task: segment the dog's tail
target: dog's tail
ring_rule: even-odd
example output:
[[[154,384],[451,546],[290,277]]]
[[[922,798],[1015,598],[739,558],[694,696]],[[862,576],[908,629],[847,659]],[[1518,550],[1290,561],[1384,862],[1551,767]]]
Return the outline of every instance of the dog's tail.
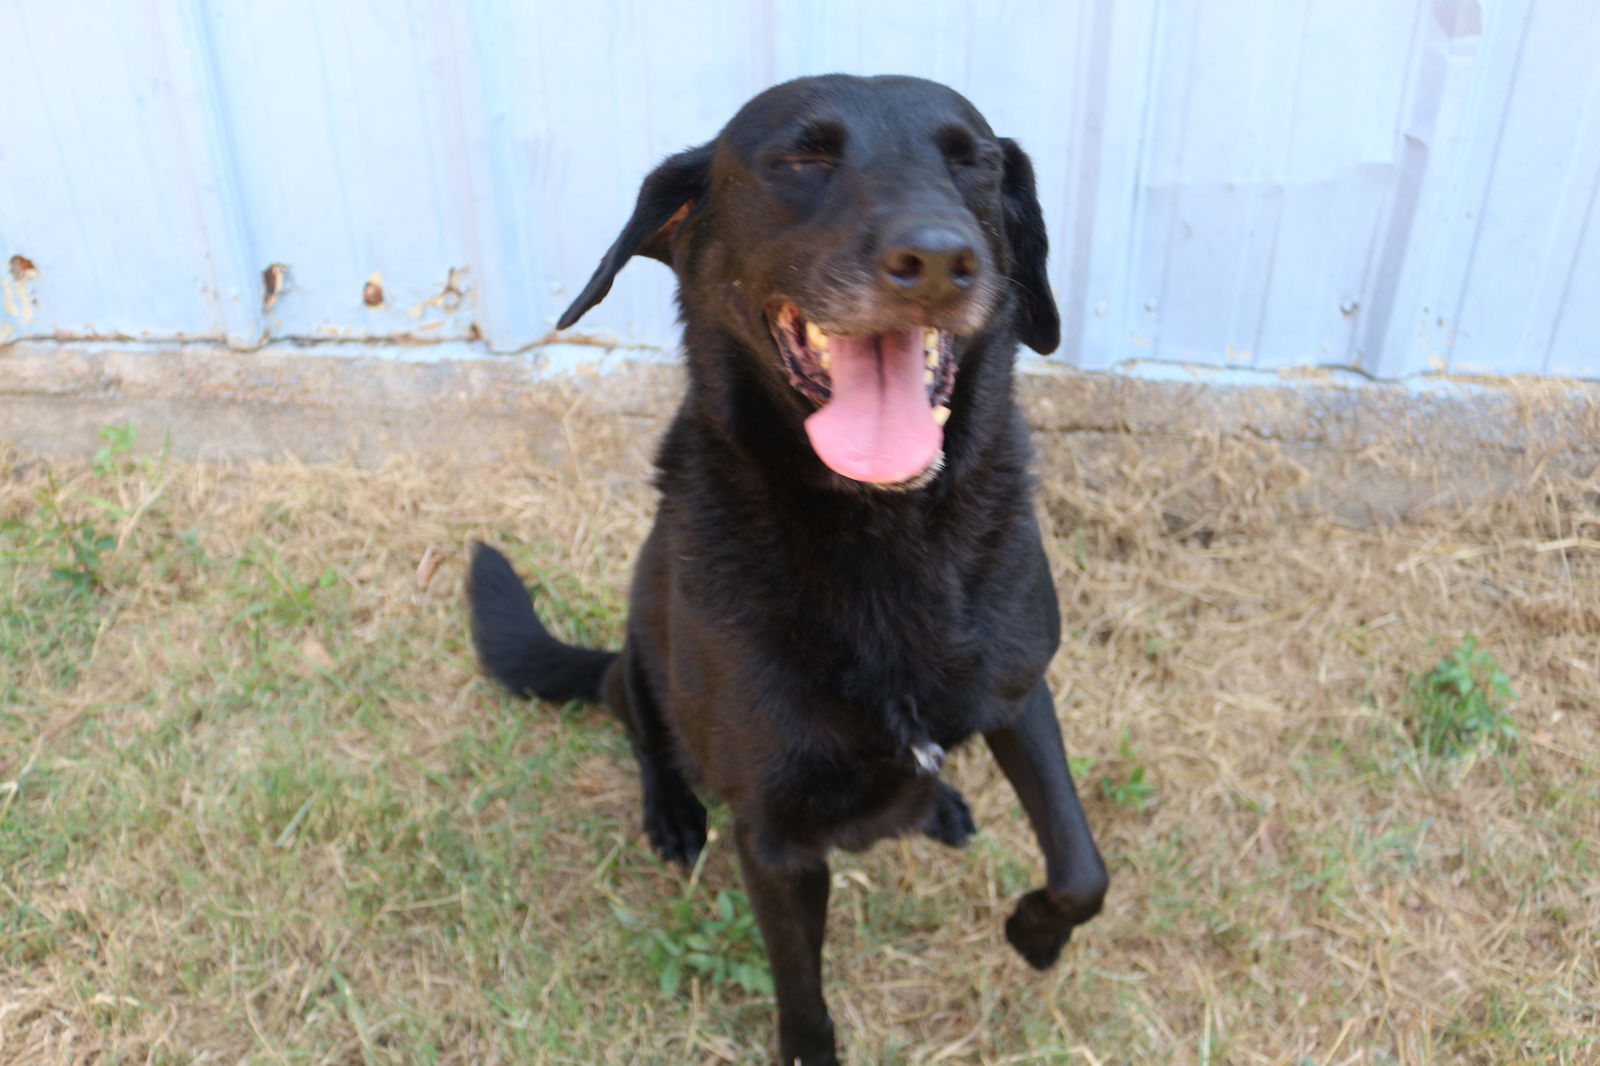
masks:
[[[600,703],[603,676],[618,653],[570,646],[551,635],[537,617],[526,587],[503,555],[485,544],[475,543],[467,584],[473,639],[483,669],[516,695],[557,702],[579,699]]]

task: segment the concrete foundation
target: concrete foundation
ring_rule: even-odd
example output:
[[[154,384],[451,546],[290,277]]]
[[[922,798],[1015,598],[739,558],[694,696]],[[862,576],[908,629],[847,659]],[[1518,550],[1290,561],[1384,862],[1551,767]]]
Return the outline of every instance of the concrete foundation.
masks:
[[[165,448],[177,457],[222,460],[292,457],[302,461],[345,460],[372,465],[390,456],[419,453],[442,461],[547,460],[583,450],[570,430],[574,411],[633,425],[648,448],[682,392],[682,372],[675,364],[607,356],[554,372],[547,356],[479,356],[445,359],[364,357],[289,348],[245,353],[208,347],[151,349],[20,343],[0,348],[0,439],[52,457],[87,456],[100,446],[99,427],[132,420],[142,450]],[[1323,474],[1322,489],[1342,512],[1393,515],[1432,502],[1456,502],[1511,488],[1532,471],[1552,463],[1585,468],[1600,462],[1600,384],[1538,379],[1441,380],[1409,385],[1354,383],[1315,373],[1273,379],[1261,384],[1220,384],[1199,374],[1189,381],[1067,371],[1035,361],[1020,379],[1019,393],[1034,427],[1042,464],[1065,442],[1134,437],[1154,448],[1181,448],[1199,436],[1239,436],[1273,443]]]

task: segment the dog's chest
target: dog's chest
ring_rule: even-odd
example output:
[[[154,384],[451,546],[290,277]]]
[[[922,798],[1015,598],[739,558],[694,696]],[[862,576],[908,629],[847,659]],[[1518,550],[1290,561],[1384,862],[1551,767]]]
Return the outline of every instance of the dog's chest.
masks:
[[[926,822],[938,783],[937,767],[942,760],[942,750],[924,740],[915,751],[886,743],[855,750],[832,747],[790,747],[778,754],[776,772],[767,778],[763,791],[764,827],[769,844],[800,853],[821,854],[833,846],[860,851],[880,839],[912,831]]]
[[[794,707],[782,727],[775,729],[767,756],[768,772],[761,776],[763,820],[770,837],[797,851],[820,853],[833,846],[859,850],[882,838],[912,831],[925,824],[947,752],[972,733],[971,717],[940,706],[921,707],[908,695],[876,705],[847,704],[825,697]]]

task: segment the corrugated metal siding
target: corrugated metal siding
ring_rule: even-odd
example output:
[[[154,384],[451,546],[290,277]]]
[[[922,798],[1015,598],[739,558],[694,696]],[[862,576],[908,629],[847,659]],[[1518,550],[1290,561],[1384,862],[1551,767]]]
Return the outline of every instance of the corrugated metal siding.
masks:
[[[1443,202],[1434,217],[1421,219],[1412,243],[1434,255],[1421,269],[1419,327],[1411,345],[1396,337],[1385,368],[1399,374],[1443,364],[1457,371],[1594,375],[1600,371],[1600,224],[1594,217],[1600,178],[1600,14],[1589,0],[1506,0],[1487,12],[1475,79],[1464,87],[1466,101],[1448,160],[1437,175]]]
[[[879,2],[516,3],[129,0],[0,0],[0,260],[4,284],[0,336],[219,340],[244,349],[275,340],[441,341],[478,339],[503,352],[541,343],[628,211],[641,176],[666,153],[709,138],[744,99],[776,80],[828,70],[918,73],[956,86],[1034,155],[1055,251],[1052,272],[1065,316],[1064,358],[1088,368],[1151,360],[1261,369],[1334,364],[1389,377],[1439,370],[1600,375],[1600,23],[1589,0],[1305,0],[1298,4],[1185,0],[1079,0],[1075,3]],[[668,272],[641,261],[579,328],[638,345],[669,347],[676,341]],[[281,263],[284,288],[266,303],[262,272]]]
[[[1415,11],[1389,0],[1311,0],[1304,4],[1262,4],[1230,20],[1216,20],[1205,5],[1173,5],[1157,13],[1148,55],[1149,99],[1135,208],[1127,220],[1128,288],[1099,297],[1120,320],[1091,358],[1116,358],[1129,335],[1158,358],[1274,368],[1307,362],[1352,363],[1353,337],[1363,278],[1393,182],[1395,128],[1414,52]]]

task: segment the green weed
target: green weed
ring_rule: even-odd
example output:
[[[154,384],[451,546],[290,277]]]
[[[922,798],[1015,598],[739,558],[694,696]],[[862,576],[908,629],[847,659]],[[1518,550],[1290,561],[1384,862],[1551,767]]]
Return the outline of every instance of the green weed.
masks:
[[[114,473],[120,457],[130,451],[138,432],[129,420],[120,426],[108,425],[100,428],[99,435],[107,443],[97,450],[93,458],[93,468],[95,473],[103,477]]]
[[[1520,732],[1507,710],[1516,698],[1509,679],[1488,650],[1479,647],[1474,636],[1468,633],[1459,646],[1437,662],[1427,673],[1410,678],[1406,698],[1414,740],[1418,748],[1435,757],[1455,757],[1483,742],[1495,743],[1514,741]]]
[[[1137,752],[1128,729],[1123,729],[1117,752],[1127,770],[1123,775],[1104,774],[1100,780],[1101,791],[1106,798],[1119,805],[1132,807],[1142,812],[1158,791],[1154,784],[1146,780],[1146,768],[1137,761]]]
[[[612,907],[619,921],[631,931],[652,969],[658,973],[661,990],[667,996],[675,995],[685,975],[721,984],[732,981],[750,995],[773,995],[772,978],[749,899],[740,889],[720,888],[710,903],[696,898],[697,878],[692,878],[684,894],[663,909],[664,913],[645,918],[619,906]]]

